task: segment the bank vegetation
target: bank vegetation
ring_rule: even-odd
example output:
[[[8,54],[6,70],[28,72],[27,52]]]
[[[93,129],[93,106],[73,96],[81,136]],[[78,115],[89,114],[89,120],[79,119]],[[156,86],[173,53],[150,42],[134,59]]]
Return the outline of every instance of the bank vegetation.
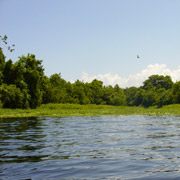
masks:
[[[117,84],[114,86],[107,86],[103,85],[103,82],[96,79],[89,83],[78,80],[73,83],[65,81],[60,74],[54,74],[48,77],[44,74],[44,68],[42,64],[43,60],[38,60],[35,55],[31,54],[19,57],[18,61],[14,62],[10,59],[7,61],[3,52],[3,48],[0,47],[0,109],[25,109],[27,110],[32,109],[50,107],[43,105],[52,104],[70,104],[88,105],[82,107],[93,107],[90,105],[99,105],[99,112],[101,105],[105,105],[113,111],[117,109],[119,110],[126,108],[130,111],[130,107],[139,108],[144,108],[146,109],[151,107],[159,109],[164,106],[176,104],[180,104],[180,81],[173,82],[170,76],[157,75],[153,75],[143,82],[143,86],[137,87],[122,88]],[[7,37],[2,37],[1,41],[6,43]],[[112,106],[121,106],[117,107],[110,108],[110,104]],[[14,51],[9,47],[7,48],[11,51]],[[58,105],[58,110],[62,105]],[[107,114],[111,114],[110,112],[106,112]]]

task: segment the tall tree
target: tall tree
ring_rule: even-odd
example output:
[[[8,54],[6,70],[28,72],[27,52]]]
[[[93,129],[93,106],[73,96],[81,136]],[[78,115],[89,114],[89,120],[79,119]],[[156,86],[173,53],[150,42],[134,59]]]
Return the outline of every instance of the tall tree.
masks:
[[[56,103],[65,103],[69,102],[69,99],[67,91],[68,88],[66,87],[68,86],[66,81],[62,78],[60,73],[58,74],[52,74],[54,75],[50,76],[49,80],[51,85],[51,102]]]
[[[143,84],[143,89],[148,90],[146,89],[150,89],[152,88],[156,90],[161,88],[165,88],[166,90],[172,88],[173,84],[172,80],[170,76],[157,75],[153,75],[151,76],[146,80],[143,82],[144,86]]]
[[[136,87],[128,87],[130,88],[126,88],[124,91],[124,92],[126,96],[126,102],[128,106],[132,106],[135,105],[135,97],[136,93],[138,90],[138,88]]]
[[[178,104],[180,103],[180,81],[179,81],[175,83],[172,89],[172,93],[173,103]]]
[[[92,96],[88,99],[90,99],[92,104],[104,104],[103,97],[104,93],[103,82],[96,79],[95,79],[90,83],[88,84],[89,88],[89,89],[91,92],[92,93],[88,95]]]
[[[84,83],[78,80],[73,84],[72,89],[72,94],[73,100],[75,103],[84,104],[89,104],[90,102],[90,101],[86,93],[86,88]]]
[[[4,83],[3,82],[3,71],[5,64],[5,57],[3,53],[1,46],[0,49],[0,84]]]
[[[42,80],[44,76],[44,70],[42,64],[42,60],[37,60],[33,54],[28,54],[26,58],[25,56],[20,57],[17,63],[19,66],[23,67],[23,73],[24,81],[27,85],[29,92],[29,94],[31,98],[29,103],[31,108],[35,108],[41,104],[42,100],[42,94],[43,96],[41,89],[42,84]]]

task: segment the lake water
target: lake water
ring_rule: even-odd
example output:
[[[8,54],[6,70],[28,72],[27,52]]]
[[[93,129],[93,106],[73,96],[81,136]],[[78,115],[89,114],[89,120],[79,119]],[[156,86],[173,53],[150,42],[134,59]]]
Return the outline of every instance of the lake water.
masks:
[[[117,179],[152,179],[156,180],[161,179],[180,179],[180,116],[96,116],[94,117],[81,117],[43,118],[15,119],[0,119],[0,179],[5,180],[24,180],[69,179],[108,179],[112,180]]]

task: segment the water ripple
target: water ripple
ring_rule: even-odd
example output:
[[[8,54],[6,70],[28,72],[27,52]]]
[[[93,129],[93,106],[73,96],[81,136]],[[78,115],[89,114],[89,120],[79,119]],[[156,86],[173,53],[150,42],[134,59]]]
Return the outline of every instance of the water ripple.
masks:
[[[0,124],[0,179],[14,179],[31,179],[35,180],[44,179],[180,179],[180,147],[179,143],[180,129],[180,116],[98,116],[96,117],[75,117],[53,118],[40,118],[18,119],[1,119]]]

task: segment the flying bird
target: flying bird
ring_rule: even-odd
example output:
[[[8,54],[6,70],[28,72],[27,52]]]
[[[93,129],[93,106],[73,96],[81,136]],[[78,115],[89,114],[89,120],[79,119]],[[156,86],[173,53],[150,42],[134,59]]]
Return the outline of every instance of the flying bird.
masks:
[[[137,54],[137,58],[140,58],[139,54],[138,56]]]

